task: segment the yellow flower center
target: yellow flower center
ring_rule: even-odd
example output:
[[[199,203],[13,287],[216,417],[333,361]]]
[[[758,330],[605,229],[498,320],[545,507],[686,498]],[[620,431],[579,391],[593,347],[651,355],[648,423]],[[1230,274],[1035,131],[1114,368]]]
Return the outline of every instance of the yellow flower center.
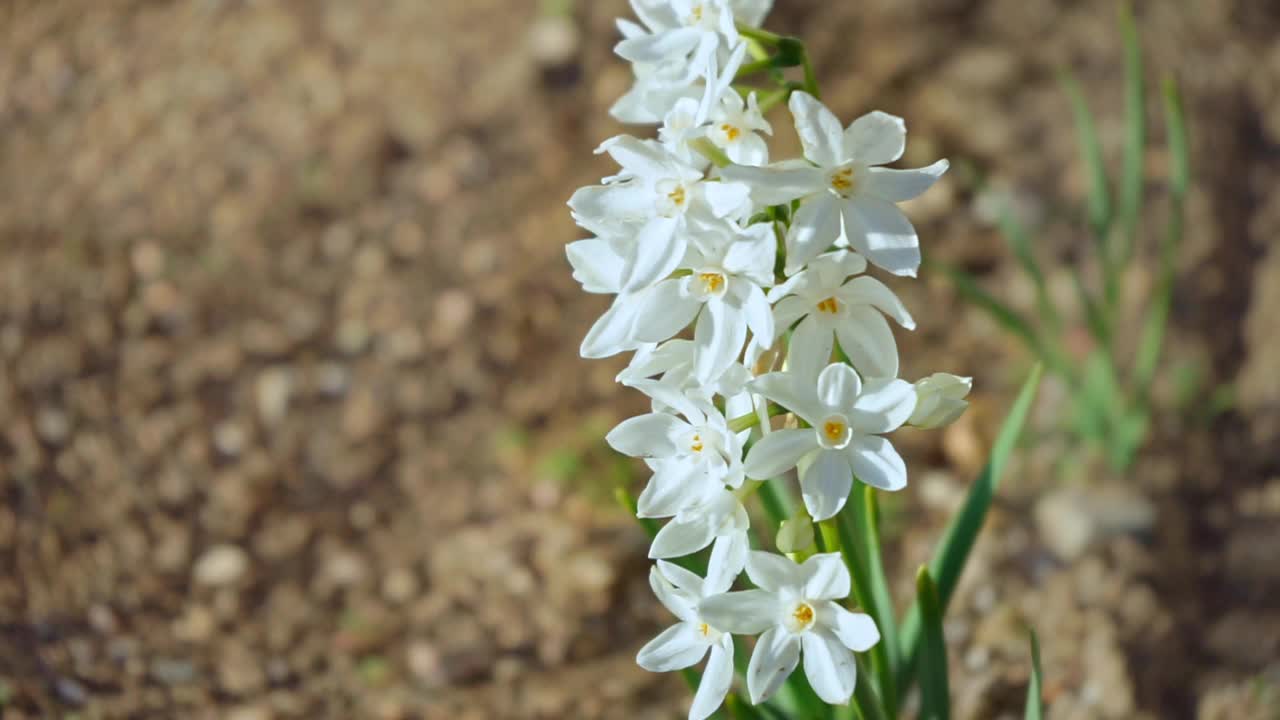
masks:
[[[703,293],[710,295],[715,295],[721,292],[725,285],[726,279],[723,274],[716,272],[701,272],[698,276],[699,280],[702,284]]]
[[[704,445],[701,438],[699,434],[694,434],[692,438],[691,449],[693,452],[697,452],[699,453],[703,451]]]
[[[734,142],[741,136],[741,130],[737,127],[726,123],[721,125],[721,130],[725,135],[729,142]]]
[[[830,185],[836,192],[847,196],[854,187],[854,170],[850,167],[846,167],[832,174],[830,178]]]
[[[841,441],[847,430],[847,425],[839,421],[829,420],[823,424],[823,434],[833,443],[837,443]]]
[[[813,608],[808,604],[803,602],[798,604],[793,611],[792,616],[796,623],[801,629],[806,628],[813,623],[815,614]]]
[[[669,192],[667,196],[676,206],[683,206],[686,200],[686,192],[683,185],[677,185],[674,189]]]
[[[833,297],[829,297],[817,303],[817,308],[820,312],[828,314],[836,314],[839,308],[838,301]]]
[[[699,627],[699,632],[702,636],[707,637],[710,635],[711,629],[707,623],[701,623]]]

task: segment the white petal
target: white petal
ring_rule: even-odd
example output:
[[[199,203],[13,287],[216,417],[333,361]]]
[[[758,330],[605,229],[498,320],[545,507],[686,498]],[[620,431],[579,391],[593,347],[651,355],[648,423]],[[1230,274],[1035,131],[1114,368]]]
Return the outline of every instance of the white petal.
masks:
[[[703,587],[703,595],[707,596],[727,592],[744,568],[749,550],[746,534],[740,533],[733,533],[716,538],[708,564],[707,575]]]
[[[746,183],[724,182],[709,182],[701,184],[705,198],[712,213],[716,218],[721,218],[735,214],[743,210],[748,203],[751,193],[750,187]]]
[[[856,680],[856,663],[852,652],[841,644],[837,639],[826,631],[820,628],[802,634],[803,656],[805,674],[815,692],[824,702],[835,705],[845,705],[853,695]]]
[[[637,312],[633,333],[636,339],[643,342],[660,342],[668,339],[685,329],[698,313],[703,303],[682,293],[683,278],[671,278],[660,282],[643,293],[642,309]]]
[[[677,589],[663,573],[656,564],[651,569],[649,577],[650,585],[655,595],[663,606],[680,620],[687,622],[693,622],[697,620],[697,604],[699,596]]]
[[[803,596],[815,600],[834,600],[847,598],[851,591],[851,576],[840,552],[813,555],[802,564],[801,570],[805,577]]]
[[[618,452],[635,457],[670,457],[684,449],[677,446],[677,438],[691,429],[688,424],[669,414],[651,413],[630,418],[622,422],[607,434],[606,441]]]
[[[729,0],[729,4],[733,11],[736,19],[751,27],[759,27],[774,4],[772,0]]]
[[[837,294],[838,298],[848,304],[857,305],[869,305],[874,307],[895,320],[898,324],[907,329],[914,329],[915,324],[913,319],[903,303],[891,289],[879,280],[868,276],[854,278],[842,286]]]
[[[569,243],[566,247],[566,254],[574,270],[573,275],[587,293],[616,293],[620,288],[620,280],[624,259],[612,242],[603,238],[591,238]]]
[[[689,458],[679,457],[661,461],[651,478],[637,500],[637,518],[661,518],[673,516],[696,503],[701,497],[700,479],[704,481],[708,480],[703,469]]]
[[[648,556],[652,559],[680,557],[698,552],[711,543],[715,536],[714,528],[707,522],[699,520],[685,521],[678,518],[671,521],[658,532],[651,545]]]
[[[894,336],[886,318],[876,310],[867,306],[849,307],[846,317],[836,325],[836,334],[842,348],[858,371],[869,378],[893,378],[898,374],[899,357]]]
[[[622,223],[635,223],[644,222],[654,207],[652,191],[642,183],[631,182],[605,186],[595,185],[581,188],[574,193],[568,203],[573,212],[591,222],[610,227],[616,227]]]
[[[720,631],[736,634],[757,634],[774,625],[780,610],[778,598],[773,594],[764,590],[754,589],[744,591],[730,592],[705,598],[698,604],[698,612],[703,621]]]
[[[730,636],[724,635],[718,643],[711,646],[710,657],[705,668],[689,712],[689,720],[704,720],[711,715],[719,708],[732,685],[734,672],[733,663],[734,646]]]
[[[895,491],[907,486],[907,476],[905,463],[887,439],[875,435],[870,436],[855,436],[847,449],[849,464],[860,481],[877,488],[888,491]]]
[[[748,556],[745,567],[748,576],[755,585],[766,591],[776,592],[785,587],[799,586],[803,579],[801,568],[794,562],[783,555],[762,551],[751,551]]]
[[[829,193],[816,194],[802,204],[796,214],[786,239],[787,255],[785,273],[793,274],[836,243],[841,233],[840,199]]]
[[[802,428],[776,430],[764,436],[751,447],[744,462],[744,471],[748,477],[760,480],[769,480],[796,466],[801,457],[819,448],[815,430]]]
[[[881,637],[874,621],[869,615],[852,612],[831,601],[819,609],[820,622],[827,626],[844,646],[856,652],[865,652],[879,642]]]
[[[657,63],[670,58],[680,58],[688,55],[697,46],[702,34],[698,29],[690,27],[671,30],[655,34],[626,38],[615,46],[614,51],[620,57],[632,63]]]
[[[772,372],[758,377],[749,384],[750,390],[766,397],[794,412],[811,425],[821,422],[825,412],[810,381],[792,372]]]
[[[845,153],[852,159],[867,165],[879,165],[894,162],[901,157],[905,147],[906,133],[905,123],[901,118],[879,111],[873,111],[856,119],[843,134],[843,142]]]
[[[640,649],[635,660],[641,667],[653,672],[665,672],[687,668],[700,661],[707,651],[708,646],[693,623],[682,622],[670,627]]]
[[[799,661],[801,642],[798,636],[779,626],[771,628],[758,639],[749,664],[747,674],[747,682],[752,704],[758,704],[770,698],[782,685],[794,670]]]
[[[671,382],[645,379],[631,381],[628,385],[646,394],[655,401],[655,412],[661,412],[670,409],[684,416],[691,425],[701,425],[706,423],[708,411],[714,415],[719,414],[716,409],[689,395],[678,385]]]
[[[694,338],[694,375],[704,385],[714,382],[739,357],[746,341],[747,330],[745,313],[723,301],[713,300],[706,304],[696,323]]]
[[[803,471],[800,482],[804,503],[811,517],[816,521],[826,520],[837,514],[846,503],[852,484],[852,472],[846,451],[823,450],[818,453],[809,467]]]
[[[843,205],[846,236],[851,246],[874,264],[896,275],[913,277],[917,274],[921,259],[917,234],[909,221],[896,206],[887,201],[872,197],[860,196],[845,201]]]
[[[780,334],[788,329],[797,320],[808,313],[813,309],[810,303],[797,296],[792,295],[783,298],[773,306],[773,314],[775,333]]]
[[[748,326],[755,337],[771,341],[774,337],[773,313],[764,292],[759,286],[751,285],[749,289],[745,305],[746,321]]]
[[[944,159],[924,168],[901,170],[875,167],[867,170],[865,188],[867,192],[890,202],[903,202],[919,196],[929,189],[949,168],[949,162]]]
[[[643,179],[656,179],[670,174],[669,166],[672,158],[659,143],[652,140],[641,139],[628,135],[619,135],[606,140],[596,149],[596,153],[607,153],[628,173]]]
[[[841,123],[827,107],[807,92],[798,91],[792,93],[789,102],[789,108],[794,117],[796,130],[803,147],[804,155],[809,161],[821,167],[828,168],[838,166],[847,159],[844,149],[843,131]]]
[[[657,217],[646,222],[636,236],[636,244],[623,269],[623,289],[629,291],[635,291],[655,284],[676,269],[683,258],[686,247],[686,239],[678,230],[678,218]]]
[[[797,377],[810,383],[815,382],[821,371],[830,364],[831,356],[834,345],[834,336],[830,325],[813,312],[800,322],[792,334],[787,353],[788,370]],[[816,405],[812,410],[812,417],[804,417],[811,424],[815,424],[821,420],[825,410]],[[816,393],[811,391],[816,402]]]
[[[918,396],[913,385],[902,380],[894,378],[881,378],[867,381],[855,407],[856,412],[850,415],[851,425],[860,433],[885,433],[898,428],[908,420],[914,410]]]
[[[768,223],[757,223],[739,231],[736,240],[730,244],[723,261],[724,268],[731,273],[746,276],[761,285],[771,285],[777,248],[773,226]]]
[[[817,381],[817,390],[820,400],[825,406],[846,412],[854,406],[862,390],[862,383],[857,373],[850,367],[843,363],[830,363],[819,375]]]
[[[665,560],[657,560],[656,566],[665,578],[671,582],[675,587],[692,597],[701,598],[704,594],[704,579],[692,572],[680,566]]]
[[[633,336],[632,330],[640,304],[634,296],[619,295],[613,304],[593,325],[585,337],[580,347],[581,357],[593,359],[608,357],[635,348],[638,343]]]
[[[776,164],[766,167],[751,167],[740,165],[734,165],[721,169],[721,175],[724,179],[744,183],[750,186],[753,200],[760,205],[781,205],[826,188],[826,180],[821,170],[807,166],[780,166]]]

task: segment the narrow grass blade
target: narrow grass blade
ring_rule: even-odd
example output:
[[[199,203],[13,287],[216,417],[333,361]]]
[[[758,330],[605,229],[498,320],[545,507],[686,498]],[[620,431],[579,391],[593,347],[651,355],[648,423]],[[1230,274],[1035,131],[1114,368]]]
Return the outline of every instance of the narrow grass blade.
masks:
[[[1061,327],[1060,317],[1048,294],[1046,279],[1034,255],[1030,234],[1011,209],[1007,208],[1001,213],[1000,222],[1002,233],[1019,263],[1032,281],[1036,292],[1037,308],[1042,320],[1049,328],[1051,332],[1058,332]]]
[[[1119,259],[1121,265],[1127,262],[1132,254],[1138,228],[1142,203],[1146,133],[1145,124],[1145,86],[1141,42],[1130,2],[1122,2],[1120,13],[1120,21],[1125,63],[1125,139],[1120,191],[1120,212],[1124,243]]]
[[[1087,326],[1091,335],[1099,345],[1109,350],[1112,342],[1110,324],[1105,314],[1086,286],[1077,268],[1071,268],[1071,275],[1078,299],[1084,311]]]
[[[1170,188],[1172,193],[1179,198],[1184,198],[1189,190],[1191,171],[1189,139],[1184,105],[1177,82],[1172,78],[1167,78],[1164,84],[1163,92],[1166,126],[1170,156]]]
[[[1189,184],[1190,165],[1185,120],[1177,87],[1172,81],[1167,81],[1164,89],[1166,121],[1169,137],[1170,173],[1170,215],[1165,235],[1161,245],[1161,270],[1151,307],[1148,312],[1136,354],[1132,379],[1138,406],[1145,410],[1151,385],[1158,363],[1170,315],[1176,268],[1176,254],[1182,240],[1184,221],[1184,200]]]
[[[1089,177],[1089,184],[1087,209],[1090,226],[1097,241],[1101,244],[1105,242],[1113,217],[1113,208],[1107,172],[1093,116],[1089,109],[1079,82],[1069,70],[1064,69],[1058,74],[1071,105],[1083,162]]]
[[[937,589],[941,608],[945,610],[983,523],[1006,464],[1018,440],[1036,395],[1044,369],[1037,364],[1024,383],[997,436],[987,464],[971,488],[961,509],[952,519],[929,566]],[[899,634],[903,656],[902,671],[897,683],[898,693],[905,693],[911,682],[919,652],[921,625],[921,611],[918,601],[909,611],[900,628]]]
[[[1040,358],[1048,361],[1042,342],[1030,323],[1020,314],[981,288],[977,280],[970,274],[956,267],[940,263],[931,263],[949,277],[957,289],[965,298],[985,311],[1002,327],[1019,338]]]
[[[764,481],[757,492],[771,523],[771,535],[775,535],[781,523],[791,516],[794,503],[783,485],[785,481],[781,478],[776,478]]]
[[[917,602],[921,610],[921,624],[922,632],[920,656],[921,706],[920,720],[949,720],[950,711],[948,675],[946,648],[942,625],[942,608],[937,589],[927,567],[921,567],[917,576]]]
[[[1039,641],[1034,629],[1029,630],[1032,667],[1032,671],[1026,699],[1026,706],[1024,716],[1025,720],[1042,720],[1043,716],[1043,685]]]

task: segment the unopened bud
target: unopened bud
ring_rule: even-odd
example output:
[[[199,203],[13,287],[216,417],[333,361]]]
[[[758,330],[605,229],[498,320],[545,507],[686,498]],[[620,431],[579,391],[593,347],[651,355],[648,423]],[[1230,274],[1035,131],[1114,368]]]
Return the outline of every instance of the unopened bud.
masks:
[[[919,381],[914,385],[917,395],[916,406],[908,421],[910,425],[924,429],[932,429],[947,425],[958,419],[968,406],[966,398],[972,387],[972,378],[958,376],[946,373],[936,373]]]
[[[814,544],[814,532],[812,522],[806,513],[801,511],[792,517],[782,522],[776,537],[776,544],[779,551],[787,554],[805,551]]]

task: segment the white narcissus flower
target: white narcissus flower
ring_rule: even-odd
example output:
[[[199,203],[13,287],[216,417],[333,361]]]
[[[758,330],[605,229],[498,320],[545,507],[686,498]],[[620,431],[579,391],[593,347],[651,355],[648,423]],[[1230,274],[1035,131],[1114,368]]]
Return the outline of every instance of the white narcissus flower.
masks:
[[[877,279],[865,275],[849,278],[865,269],[865,261],[857,254],[841,250],[819,256],[806,268],[770,292],[770,300],[775,302],[773,313],[776,333],[781,333],[800,320],[791,338],[788,352],[790,369],[813,378],[829,362],[836,338],[856,369],[865,377],[897,377],[899,358],[896,343],[886,315],[908,330],[915,329],[914,320],[894,292]]]
[[[758,639],[748,667],[747,683],[752,702],[758,704],[773,696],[803,657],[805,676],[822,701],[832,704],[845,704],[851,699],[857,682],[856,662],[852,652],[865,652],[879,641],[880,635],[873,620],[865,614],[851,612],[834,601],[849,597],[852,579],[839,553],[816,554],[800,565],[783,556],[753,550],[748,556],[745,572],[758,589],[732,592],[705,598],[698,607],[700,618],[722,631],[737,634],[763,633]]]
[[[711,142],[722,150],[729,159],[739,165],[760,166],[768,163],[768,147],[765,140],[758,133],[772,135],[772,128],[759,109],[756,93],[751,92],[744,104],[743,98],[735,90],[729,89],[722,96],[718,105],[713,106],[710,113],[710,123],[705,134]]]
[[[633,292],[652,285],[672,272],[684,257],[690,235],[695,234],[699,226],[722,218],[743,216],[751,210],[747,187],[731,182],[705,182],[701,170],[682,161],[654,140],[646,141],[623,135],[607,140],[597,150],[611,155],[622,168],[622,173],[606,179],[604,185],[584,187],[575,192],[569,203],[576,220],[585,227],[606,227],[611,234],[635,238],[630,245],[621,270],[620,284],[622,292]]]
[[[950,166],[945,159],[924,168],[904,170],[874,167],[899,160],[905,147],[905,125],[900,118],[878,111],[860,117],[844,130],[833,113],[807,92],[792,92],[789,104],[807,161],[789,161],[760,168],[731,166],[722,170],[723,177],[751,184],[755,200],[761,205],[778,205],[802,198],[788,234],[786,273],[791,275],[832,245],[843,235],[850,246],[876,265],[897,275],[915,276],[921,260],[916,230],[895,204],[917,197],[929,188]]]
[[[749,384],[751,389],[792,411],[811,427],[776,430],[763,436],[750,450],[744,464],[748,478],[769,479],[801,464],[800,485],[805,506],[814,520],[825,520],[837,514],[847,501],[854,475],[868,485],[891,491],[903,488],[907,482],[905,463],[887,439],[878,435],[898,428],[909,418],[917,402],[913,385],[898,379],[874,379],[863,383],[851,367],[838,363],[827,366],[818,377],[816,384],[792,372],[764,374]]]
[[[691,271],[689,275],[662,280],[644,294],[644,307],[635,313],[634,337],[641,342],[658,342],[669,339],[696,319],[694,334],[694,376],[702,385],[713,382],[732,365],[740,355],[746,342],[748,329],[759,337],[773,337],[773,317],[763,288],[772,285],[775,245],[772,227],[767,224],[752,225],[744,229],[727,223],[705,225],[693,238],[681,266]]]
[[[695,347],[693,341],[676,338],[659,344],[645,343],[638,348],[627,368],[619,373],[615,380],[625,385],[633,385],[638,381],[660,376],[663,382],[689,392],[700,392],[705,395],[714,394],[726,398],[725,417],[736,417],[750,411],[752,407],[749,397],[744,394],[745,385],[753,377],[748,368],[740,364],[733,364],[713,383],[703,384],[694,377],[694,363]]]
[[[972,377],[962,377],[947,373],[937,373],[916,382],[914,386],[917,396],[917,405],[906,424],[923,429],[933,429],[947,425],[958,419],[968,407],[966,398],[972,387]]]
[[[672,563],[660,560],[650,571],[650,585],[661,603],[681,621],[662,632],[639,651],[636,661],[640,666],[653,672],[665,672],[687,668],[710,656],[689,711],[689,720],[702,720],[712,714],[722,703],[732,684],[734,647],[731,636],[706,622],[698,613],[698,605],[703,598],[727,592],[742,569],[747,551],[746,542],[718,541],[711,554],[705,579]]]

